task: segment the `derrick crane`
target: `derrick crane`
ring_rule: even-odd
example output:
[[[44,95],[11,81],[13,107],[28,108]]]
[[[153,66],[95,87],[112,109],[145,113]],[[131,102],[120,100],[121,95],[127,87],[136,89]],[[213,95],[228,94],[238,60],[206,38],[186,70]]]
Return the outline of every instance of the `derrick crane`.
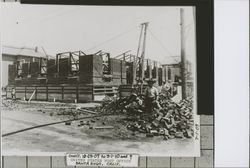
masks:
[[[138,80],[141,84],[141,93],[142,91],[144,76],[144,65],[145,53],[146,43],[147,29],[149,22],[146,22],[141,24],[141,29],[140,34],[138,47],[136,56],[134,58],[133,75],[133,84],[137,84]],[[136,79],[137,73],[138,71],[138,79]],[[141,45],[142,42],[142,47]]]

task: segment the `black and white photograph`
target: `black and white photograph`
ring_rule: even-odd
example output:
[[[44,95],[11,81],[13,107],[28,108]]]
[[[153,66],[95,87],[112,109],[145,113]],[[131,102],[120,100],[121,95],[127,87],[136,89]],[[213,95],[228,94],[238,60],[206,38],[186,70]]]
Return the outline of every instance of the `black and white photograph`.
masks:
[[[197,81],[196,26],[196,6],[135,6],[39,5],[15,4],[3,4],[1,8],[2,19],[1,24],[1,74],[2,104],[1,111],[2,151],[3,155],[64,155],[69,152],[102,153],[134,153],[143,156],[154,156],[193,157],[200,156],[200,122],[197,113]]]

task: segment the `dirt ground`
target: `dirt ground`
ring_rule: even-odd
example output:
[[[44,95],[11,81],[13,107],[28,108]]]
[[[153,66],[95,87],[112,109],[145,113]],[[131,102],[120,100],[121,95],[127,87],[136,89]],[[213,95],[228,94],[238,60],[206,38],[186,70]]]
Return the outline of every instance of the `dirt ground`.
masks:
[[[25,155],[30,153],[51,152],[66,152],[70,151],[75,152],[119,152],[138,153],[142,155],[164,155],[181,156],[192,155],[194,152],[194,139],[177,139],[163,140],[163,136],[150,137],[146,137],[145,134],[128,131],[122,124],[124,116],[105,116],[97,118],[73,121],[70,126],[63,123],[34,129],[3,137],[2,140],[2,151],[4,155],[10,155],[14,154]],[[41,102],[33,102],[29,103],[21,101],[14,102],[10,100],[3,100],[2,117],[2,134],[8,133],[22,129],[42,124],[71,119],[73,117],[66,114],[73,111],[70,109],[76,109],[82,107],[93,107],[99,104],[96,103],[72,104]],[[89,128],[102,127],[113,126],[111,129],[91,129]],[[84,113],[80,116],[90,116],[90,114]],[[80,126],[80,121],[85,124]]]

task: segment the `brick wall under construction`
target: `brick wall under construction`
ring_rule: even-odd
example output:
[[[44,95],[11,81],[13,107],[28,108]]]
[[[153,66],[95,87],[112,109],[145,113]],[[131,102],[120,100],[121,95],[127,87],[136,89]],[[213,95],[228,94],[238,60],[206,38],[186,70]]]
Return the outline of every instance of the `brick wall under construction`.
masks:
[[[26,78],[28,76],[29,72],[29,63],[22,63],[22,75],[21,73],[22,77]]]
[[[17,72],[17,68],[16,64],[12,64],[14,65],[8,65],[8,84],[10,85],[14,85],[15,83],[15,79],[17,75],[16,74]]]
[[[58,60],[59,66],[58,64],[59,68],[59,73],[58,71],[59,76],[57,80],[58,80],[59,84],[62,84],[67,83],[67,77],[69,73],[69,67],[70,69],[69,64],[70,66],[69,62],[69,58],[61,58]]]
[[[102,57],[98,55],[88,55],[86,56],[80,56],[79,59],[79,83],[86,84],[102,84],[102,76],[103,72],[102,65]]]
[[[9,85],[29,85],[34,84],[39,85],[43,85],[47,84],[51,85],[70,84],[103,85],[116,85],[127,84],[127,78],[126,63],[125,61],[112,58],[109,59],[109,66],[110,72],[108,77],[104,75],[103,70],[103,60],[101,55],[85,55],[83,56],[79,56],[79,70],[74,77],[72,76],[71,65],[70,59],[66,57],[62,58],[58,58],[58,60],[52,59],[47,60],[47,73],[45,77],[41,79],[40,64],[41,63],[37,61],[33,62],[28,62],[20,63],[21,71],[21,78],[17,78],[17,65],[15,64],[9,66],[9,77],[8,79]]]
[[[29,70],[31,77],[38,77],[40,69],[40,67],[39,62],[30,62],[30,70]]]
[[[56,78],[57,67],[56,66],[56,60],[54,59],[51,59],[47,60],[47,84],[58,84],[58,80]]]
[[[133,82],[133,69],[134,63],[132,62],[126,62],[126,66],[127,66],[126,70],[126,74],[127,84],[132,84]]]
[[[105,85],[112,85],[116,86],[120,85],[133,84],[133,70],[134,62],[128,62],[119,59],[109,58],[107,62],[104,61],[102,55],[97,55],[94,54],[90,55],[81,55],[77,61],[77,71],[73,70],[72,67],[73,63],[71,61],[70,57],[58,57],[57,60],[53,59],[47,60],[47,74],[41,76],[41,63],[38,61],[21,63],[21,78],[17,78],[17,63],[9,66],[9,85],[29,85],[33,84],[40,85],[60,85],[64,84]],[[156,79],[158,85],[162,85],[163,82],[170,80],[175,81],[175,77],[180,75],[180,68],[175,66],[171,66],[159,67],[154,65],[148,60],[145,65],[145,80],[152,78]],[[140,76],[140,69],[137,73],[137,77]]]

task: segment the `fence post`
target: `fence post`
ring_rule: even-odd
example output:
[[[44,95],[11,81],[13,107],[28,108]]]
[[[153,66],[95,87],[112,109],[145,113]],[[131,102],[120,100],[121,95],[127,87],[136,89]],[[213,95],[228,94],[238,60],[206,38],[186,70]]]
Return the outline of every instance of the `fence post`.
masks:
[[[94,101],[94,85],[92,85],[92,101]]]
[[[64,99],[64,86],[62,86],[62,102]]]
[[[79,91],[78,85],[77,83],[76,90],[76,94],[77,104],[79,101],[79,94],[78,89]]]
[[[35,86],[35,100],[37,100],[37,86]]]
[[[25,94],[25,97],[24,95],[26,101],[26,96],[27,92],[26,89],[27,91],[27,86],[25,86],[24,88],[25,92],[24,90]],[[15,95],[15,97],[16,97],[16,96]]]
[[[48,86],[46,84],[46,101],[48,101]]]

